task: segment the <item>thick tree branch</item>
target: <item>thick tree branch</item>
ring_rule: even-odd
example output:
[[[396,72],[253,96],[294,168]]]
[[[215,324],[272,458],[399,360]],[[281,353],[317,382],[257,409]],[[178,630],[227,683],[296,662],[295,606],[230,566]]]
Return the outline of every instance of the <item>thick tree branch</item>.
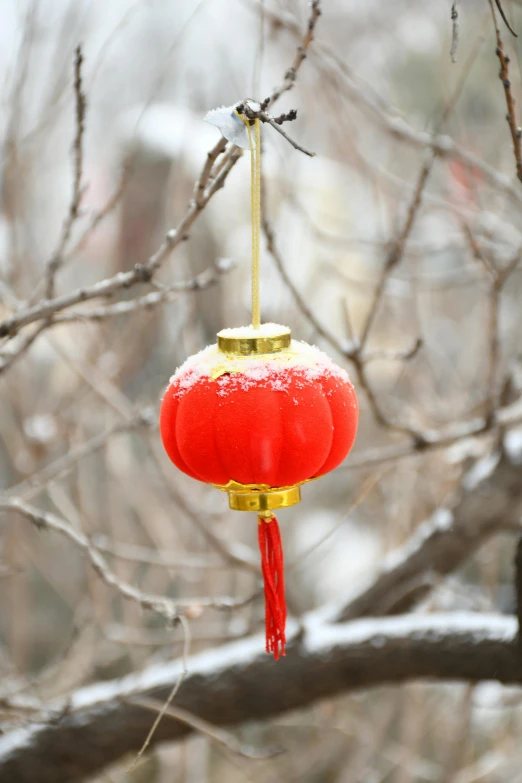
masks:
[[[422,678],[466,681],[497,680],[503,683],[522,683],[522,667],[517,640],[516,618],[459,613],[447,615],[406,616],[391,619],[363,620],[343,625],[328,626],[308,620],[302,633],[290,628],[288,656],[276,665],[263,651],[261,636],[252,637],[190,658],[188,673],[176,701],[176,707],[216,726],[228,726],[271,717],[350,690]],[[100,683],[75,691],[67,702],[55,703],[53,719],[9,733],[0,740],[0,783],[68,783],[81,780],[140,747],[151,725],[151,712],[134,702],[144,699],[164,701],[180,674],[182,662],[157,665],[118,681]],[[152,743],[181,739],[192,730],[186,723],[165,719],[159,726]]]
[[[477,463],[465,478],[463,492],[455,506],[421,528],[399,553],[395,553],[373,585],[328,618],[339,624],[324,623],[325,611],[306,617],[299,631],[291,626],[288,658],[276,666],[263,653],[262,639],[258,636],[189,659],[187,676],[175,705],[215,725],[230,725],[279,714],[352,689],[419,678],[465,679],[472,682],[492,678],[508,683],[522,682],[522,669],[516,619],[471,615],[414,615],[385,619],[364,619],[342,624],[338,621],[362,615],[391,614],[411,607],[429,587],[426,576],[433,573],[446,574],[461,564],[486,537],[501,529],[517,527],[522,512],[521,467],[504,456],[493,456]],[[0,781],[33,781],[37,773],[39,783],[78,780],[140,747],[151,725],[150,712],[132,703],[133,698],[164,700],[179,674],[181,664],[175,663],[154,667],[115,683],[105,683],[78,691],[67,701],[49,705],[53,719],[36,726],[8,734],[0,743]],[[159,728],[153,742],[180,738],[190,730],[186,725],[165,720]]]
[[[362,617],[392,614],[408,610],[432,589],[434,579],[447,575],[460,566],[487,538],[500,530],[519,530],[522,516],[522,486],[520,465],[513,464],[507,456],[499,457],[486,457],[475,465],[464,479],[462,493],[453,508],[439,510],[432,519],[422,524],[402,548],[393,552],[385,563],[382,572],[366,589],[329,615],[330,619],[340,622]]]

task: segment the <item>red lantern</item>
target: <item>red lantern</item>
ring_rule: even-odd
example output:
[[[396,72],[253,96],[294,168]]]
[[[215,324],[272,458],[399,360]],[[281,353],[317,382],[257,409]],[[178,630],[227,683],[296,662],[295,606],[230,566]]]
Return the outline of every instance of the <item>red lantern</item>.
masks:
[[[258,528],[266,602],[266,649],[276,658],[284,654],[286,609],[284,599],[283,557],[279,527],[273,511],[299,503],[301,485],[332,470],[342,462],[352,447],[357,430],[358,406],[354,389],[346,373],[318,349],[302,342],[292,341],[289,329],[272,324],[255,328],[226,329],[218,334],[218,342],[188,359],[173,376],[162,403],[160,415],[160,432],[167,453],[177,467],[190,476],[227,492],[231,509],[258,512]]]

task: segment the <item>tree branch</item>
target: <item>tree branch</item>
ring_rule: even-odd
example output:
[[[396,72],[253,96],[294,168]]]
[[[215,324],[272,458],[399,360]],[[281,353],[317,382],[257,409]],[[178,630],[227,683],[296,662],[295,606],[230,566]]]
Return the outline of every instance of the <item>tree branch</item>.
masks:
[[[416,130],[405,118],[399,110],[385,101],[379,94],[356,76],[344,58],[330,46],[317,39],[314,48],[314,54],[319,72],[334,81],[339,90],[344,93],[351,102],[373,117],[378,125],[391,136],[417,149],[430,149],[438,158],[460,160],[464,165],[479,172],[492,187],[503,193],[516,203],[522,203],[522,192],[512,182],[510,177],[505,176],[483,160],[467,150],[448,135]],[[298,23],[292,19],[269,9],[265,9],[265,15],[278,25],[287,29],[297,38],[300,32]]]
[[[57,515],[43,511],[19,499],[0,496],[0,512],[11,512],[19,514],[39,530],[54,532],[70,541],[87,556],[95,572],[108,587],[117,590],[125,599],[136,603],[143,609],[153,611],[169,624],[177,623],[192,606],[205,607],[227,610],[248,604],[257,596],[257,592],[239,601],[226,597],[216,601],[201,597],[190,599],[179,599],[175,601],[163,596],[143,592],[133,585],[118,578],[109,566],[101,551],[94,545],[88,537]]]
[[[304,618],[299,631],[290,623],[288,659],[276,665],[262,653],[262,639],[258,636],[190,658],[187,677],[177,697],[176,706],[215,725],[230,725],[271,716],[356,688],[421,678],[465,679],[472,682],[493,678],[506,683],[522,682],[522,661],[517,636],[517,619],[470,615],[418,615],[340,622],[360,615],[390,614],[408,609],[430,588],[426,577],[433,573],[446,574],[463,562],[487,536],[501,529],[516,529],[522,514],[522,492],[519,463],[499,456],[478,461],[463,481],[464,491],[454,508],[422,527],[398,553],[394,553],[373,585],[336,612],[317,612]],[[151,725],[150,713],[129,702],[141,698],[163,701],[180,674],[180,662],[151,667],[119,682],[99,684],[73,693],[69,700],[46,706],[57,715],[53,720],[9,734],[0,740],[0,783],[30,783],[37,773],[39,783],[60,783],[86,776],[140,747]],[[164,720],[154,737],[154,742],[180,739],[189,731],[188,726]]]
[[[515,112],[515,100],[512,93],[512,87],[509,75],[509,66],[510,58],[506,55],[500,33],[496,18],[493,0],[489,0],[495,30],[497,46],[496,51],[500,64],[500,68],[499,77],[502,82],[504,90],[507,110],[506,119],[508,123],[512,139],[513,148],[516,165],[516,171],[518,179],[522,182],[522,151],[521,138],[522,134],[517,124]],[[494,0],[508,29],[516,36],[509,24],[506,18],[499,0]]]
[[[63,255],[69,241],[74,224],[78,218],[83,194],[82,180],[83,172],[83,142],[85,129],[86,99],[83,89],[82,69],[83,61],[82,45],[78,45],[75,50],[74,71],[75,116],[76,130],[73,145],[74,170],[73,185],[73,192],[68,214],[64,223],[60,239],[57,247],[48,263],[46,273],[46,298],[50,299],[54,296],[55,278],[56,274],[63,262]]]
[[[517,620],[513,617],[460,613],[359,621],[331,627],[308,619],[302,632],[289,628],[288,656],[276,665],[263,651],[262,636],[254,636],[190,658],[189,671],[177,697],[176,707],[216,726],[233,726],[246,721],[265,719],[352,690],[422,678],[467,681],[496,680],[508,684],[522,683],[522,669],[517,642]],[[74,692],[69,700],[54,703],[54,719],[11,732],[0,739],[0,783],[67,783],[81,780],[139,748],[151,725],[151,713],[131,700],[152,699],[163,703],[181,673],[181,661],[153,666],[118,681],[98,683]],[[164,720],[152,739],[152,744],[183,739],[192,729],[185,722]]]
[[[140,283],[149,283],[154,274],[165,262],[177,246],[188,238],[188,232],[212,197],[224,186],[227,176],[241,156],[242,151],[233,145],[228,147],[222,137],[208,154],[200,176],[195,185],[195,196],[190,202],[184,216],[176,229],[170,230],[156,252],[145,262],[137,265],[130,271],[122,272],[88,287],[79,289],[59,297],[46,299],[32,306],[26,307],[0,323],[0,338],[15,336],[20,329],[36,321],[45,320],[50,324],[54,315],[73,306],[92,299],[111,297],[116,293]],[[312,40],[315,27],[321,13],[319,0],[313,0],[306,32],[291,66],[286,73],[283,85],[274,91],[264,105],[272,104],[285,92],[293,87],[299,70],[307,55],[307,51]],[[223,153],[222,162],[215,164],[217,171],[211,171],[215,161]]]
[[[522,486],[520,465],[515,465],[505,456],[499,459],[489,456],[476,463],[463,480],[463,492],[453,508],[439,510],[432,519],[422,524],[399,551],[394,551],[385,562],[380,575],[365,589],[328,616],[330,620],[341,622],[366,616],[390,615],[408,610],[433,588],[433,575],[443,577],[458,568],[487,538],[500,530],[519,530],[522,513]]]
[[[459,21],[458,0],[453,0],[451,10],[452,32],[452,37],[450,53],[452,63],[457,63],[457,51],[459,36]]]

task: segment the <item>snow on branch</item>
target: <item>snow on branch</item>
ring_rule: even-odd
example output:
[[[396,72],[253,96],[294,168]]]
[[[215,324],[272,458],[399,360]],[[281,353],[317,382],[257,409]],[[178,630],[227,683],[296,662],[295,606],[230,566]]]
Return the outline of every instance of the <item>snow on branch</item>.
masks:
[[[243,722],[271,717],[351,690],[418,679],[464,680],[471,682],[494,679],[504,683],[522,683],[522,670],[515,617],[459,613],[401,616],[393,618],[365,619],[341,625],[326,625],[309,618],[301,628],[290,627],[287,657],[276,666],[262,651],[262,638],[257,635],[190,658],[190,669],[175,701],[177,707],[215,726],[234,726]],[[118,681],[102,682],[77,690],[66,701],[49,705],[53,715],[47,721],[9,733],[0,740],[0,783],[28,783],[37,779],[40,783],[67,783],[71,780],[78,781],[139,748],[151,725],[151,711],[136,702],[147,699],[164,700],[179,676],[183,662],[154,665]],[[187,722],[164,718],[151,743],[180,740],[192,730]]]

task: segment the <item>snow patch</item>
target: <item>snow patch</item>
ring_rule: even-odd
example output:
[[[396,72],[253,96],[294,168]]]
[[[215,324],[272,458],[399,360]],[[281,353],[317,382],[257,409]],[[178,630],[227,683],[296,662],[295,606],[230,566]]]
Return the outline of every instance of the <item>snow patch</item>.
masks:
[[[197,354],[188,358],[170,379],[170,384],[176,384],[176,394],[179,398],[199,382],[214,379],[218,387],[217,394],[222,397],[238,389],[246,391],[259,385],[280,392],[287,392],[293,380],[299,389],[320,380],[333,378],[342,383],[350,383],[348,374],[319,349],[306,343],[292,340],[290,348],[274,354],[243,356],[231,356],[220,351],[217,345],[209,346]],[[223,330],[231,333],[237,330]]]
[[[516,465],[522,464],[522,427],[519,426],[508,431],[504,438],[504,447],[512,463]]]

